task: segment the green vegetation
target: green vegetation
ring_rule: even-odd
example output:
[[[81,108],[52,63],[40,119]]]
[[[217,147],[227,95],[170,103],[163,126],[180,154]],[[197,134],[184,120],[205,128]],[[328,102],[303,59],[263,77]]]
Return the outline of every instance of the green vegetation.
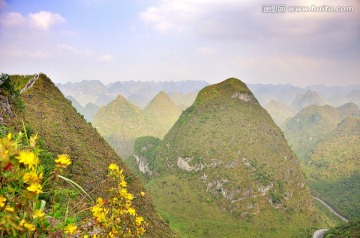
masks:
[[[61,175],[64,169],[70,165],[71,161],[68,155],[58,155],[57,159],[53,159],[56,165],[47,178],[43,180],[43,167],[40,162],[39,155],[40,150],[37,145],[37,134],[28,138],[26,131],[13,136],[10,132],[6,137],[0,138],[0,169],[2,176],[0,183],[0,237],[39,237],[65,235],[96,235],[114,237],[139,237],[145,233],[147,224],[142,217],[138,215],[132,205],[133,195],[127,192],[125,177],[122,172],[116,164],[110,164],[108,178],[118,183],[118,189],[110,188],[111,197],[106,199],[111,202],[104,202],[103,198],[98,198],[95,204],[89,195],[77,184]],[[60,188],[58,182],[61,178],[73,185],[76,191]],[[82,193],[82,198],[76,200],[77,192]],[[137,196],[141,199],[145,196],[143,192]],[[59,195],[59,191],[64,195],[66,199]],[[66,209],[60,209],[60,205],[66,207]],[[48,201],[44,200],[44,193]],[[77,210],[82,206],[84,210]]]
[[[94,117],[93,122],[94,126],[98,129],[99,133],[103,136],[119,155],[125,157],[132,154],[135,140],[135,138],[143,136],[153,136],[161,138],[163,137],[179,117],[181,110],[176,104],[172,102],[168,95],[161,91],[159,94],[155,96],[145,109],[141,110],[137,107],[130,103],[123,97],[119,96],[105,107],[101,107]]]
[[[312,193],[326,201],[345,217],[352,219],[360,217],[360,189],[359,185],[360,163],[358,156],[360,153],[360,112],[358,107],[354,103],[349,103],[337,108],[329,106],[309,106],[287,121],[284,130],[287,138],[300,158],[302,167],[308,179]]]
[[[311,192],[315,195],[320,197],[335,208],[341,214],[345,216],[350,219],[356,219],[360,217],[360,208],[359,210],[360,202],[360,183],[359,185],[360,178],[360,174],[358,173],[350,176],[346,176],[342,178],[335,181],[310,181]]]
[[[356,238],[360,237],[360,221],[358,220],[354,221],[350,221],[349,223],[339,226],[336,227],[325,232],[324,237],[325,238]]]
[[[19,111],[12,99],[5,100],[1,99],[1,115],[7,115],[1,124],[18,132],[22,129],[22,118],[29,134],[36,134],[37,131],[43,140],[43,148],[47,149],[48,153],[44,153],[43,158],[44,164],[51,164],[51,154],[68,154],[72,159],[72,163],[64,175],[80,185],[93,197],[105,196],[111,184],[105,181],[108,164],[113,163],[119,164],[122,169],[128,185],[129,192],[133,194],[140,194],[144,189],[140,183],[139,179],[131,173],[122,161],[113,150],[90,124],[86,122],[80,114],[78,114],[68,101],[45,75],[41,74],[39,78],[36,82],[33,87],[23,92],[20,97],[23,101],[26,109],[25,111]],[[146,234],[150,237],[171,237],[176,236],[169,228],[159,217],[155,211],[150,196],[145,196],[144,199],[137,199],[133,201],[136,211],[143,215],[145,220],[149,222],[149,228]],[[14,77],[10,76],[12,85],[16,85],[25,81],[25,77],[19,76]],[[11,108],[11,116],[6,112],[3,105]]]
[[[183,237],[306,237],[323,221],[315,215],[315,209],[297,159],[287,144],[281,131],[274,123],[267,112],[261,107],[246,85],[237,79],[231,78],[221,83],[209,86],[200,91],[193,105],[184,111],[178,120],[158,146],[158,141],[148,138],[136,146],[135,152],[142,155],[152,171],[152,176],[148,181],[146,187],[153,197],[158,210],[171,227],[180,233]],[[155,161],[151,158],[156,150]],[[146,142],[150,142],[151,146],[146,146]]]

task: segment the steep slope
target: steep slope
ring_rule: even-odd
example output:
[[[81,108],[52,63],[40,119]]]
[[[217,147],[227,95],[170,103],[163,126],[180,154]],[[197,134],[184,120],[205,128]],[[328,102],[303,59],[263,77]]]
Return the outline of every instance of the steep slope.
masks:
[[[165,92],[162,91],[154,97],[146,107],[143,111],[144,117],[146,121],[150,122],[149,129],[151,131],[151,135],[156,137],[163,138],[165,135],[174,124],[179,117],[182,111],[170,98]]]
[[[359,182],[360,176],[360,163],[359,159],[360,151],[360,118],[356,118],[348,117],[339,124],[336,129],[319,142],[309,154],[307,159],[303,166],[305,171],[308,175],[310,185],[314,193],[323,198],[340,212],[344,215],[350,218],[360,218],[360,186]]]
[[[39,132],[39,134],[44,141],[48,150],[56,154],[64,153],[69,154],[72,159],[72,163],[70,167],[68,176],[82,186],[94,197],[105,194],[109,185],[102,183],[107,173],[107,167],[109,163],[114,162],[118,164],[125,170],[125,174],[129,185],[129,190],[133,193],[138,193],[144,189],[137,178],[129,171],[122,161],[105,141],[91,125],[85,121],[81,115],[77,113],[70,103],[44,74],[40,74],[39,78],[32,87],[22,93],[21,97],[25,106],[24,120],[29,132]],[[158,216],[153,208],[151,198],[145,196],[145,199],[139,199],[134,202],[140,213],[144,215],[150,224],[148,232],[148,237],[170,237],[174,235],[171,231]],[[19,123],[18,120],[10,123]]]
[[[337,109],[333,107],[328,105],[322,106],[313,105],[305,108],[293,117],[284,122],[282,128],[284,132],[285,136],[293,150],[298,155],[302,158],[314,147],[319,140],[323,139],[325,135],[326,135],[335,129],[337,125],[341,120],[341,118]]]
[[[291,105],[295,110],[299,111],[308,106],[313,105],[318,105],[320,106],[325,105],[328,103],[327,102],[323,96],[319,93],[314,91],[308,90],[304,93],[306,94],[298,94],[294,100]]]
[[[286,137],[301,160],[302,167],[308,178],[310,187],[313,193],[325,200],[345,216],[349,218],[356,218],[360,216],[360,212],[357,208],[360,206],[359,193],[360,189],[358,181],[360,177],[359,162],[358,157],[360,153],[360,123],[359,125],[360,112],[359,107],[353,103],[348,103],[336,108],[329,106],[310,106],[302,110],[292,118],[286,121],[283,128]]]
[[[116,100],[104,107],[100,108],[93,118],[93,124],[98,130],[101,135],[105,138],[118,154],[124,157],[131,155],[133,150],[135,138],[142,136],[153,136],[161,138],[165,135],[178,118],[182,110],[175,104],[174,104],[166,93],[162,92],[155,96],[145,109],[141,110],[137,107],[130,103],[124,98],[122,96],[118,96]]]
[[[117,152],[123,156],[130,155],[132,151],[134,140],[137,136],[146,135],[147,133],[147,128],[143,119],[141,110],[132,104],[127,102],[125,98],[119,95],[116,99],[107,105],[108,106],[101,107],[95,115],[92,122],[94,126],[105,139],[112,147]]]
[[[286,120],[296,114],[296,111],[284,103],[273,100],[270,101],[270,102],[264,105],[264,109],[270,114],[275,123],[279,126]]]
[[[169,221],[171,226],[185,237],[290,237],[302,234],[303,229],[310,227],[314,221],[313,206],[308,188],[303,177],[298,160],[287,144],[282,133],[245,84],[233,77],[221,83],[208,86],[200,91],[193,105],[184,111],[158,147],[153,139],[146,142],[154,142],[152,146],[146,144],[137,150],[142,152],[142,161],[147,162],[152,175],[147,187],[153,196],[159,211]],[[145,156],[153,154],[156,149],[156,158],[147,160]]]

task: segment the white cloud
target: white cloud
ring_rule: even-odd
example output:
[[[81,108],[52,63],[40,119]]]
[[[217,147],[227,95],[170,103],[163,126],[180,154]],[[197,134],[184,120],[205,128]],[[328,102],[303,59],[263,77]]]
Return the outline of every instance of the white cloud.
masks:
[[[162,32],[172,30],[182,31],[189,30],[200,36],[241,40],[257,39],[263,37],[272,38],[307,37],[315,33],[321,34],[328,29],[327,25],[333,25],[333,21],[341,21],[333,26],[336,29],[341,29],[340,25],[345,25],[352,21],[359,20],[359,14],[351,13],[346,13],[336,14],[327,12],[279,13],[261,13],[262,4],[280,4],[276,0],[261,1],[231,0],[169,0],[162,0],[158,6],[152,6],[139,14],[141,20],[149,24],[155,29]],[[335,3],[330,3],[324,0],[312,1],[306,1],[294,0],[284,4],[298,6],[310,6],[314,5],[318,6],[327,5],[333,6],[346,5],[360,5],[355,0],[340,0]]]
[[[13,29],[17,28],[26,29],[32,28],[44,31],[50,30],[53,26],[64,23],[66,22],[65,18],[58,14],[45,11],[41,11],[36,13],[31,13],[24,17],[21,13],[15,12],[7,12],[0,15],[0,24],[7,28]]]
[[[114,58],[115,57],[109,54],[104,54],[102,55],[97,59],[100,61],[104,62],[108,62],[113,61]]]
[[[41,11],[37,13],[30,13],[28,16],[31,25],[42,30],[48,30],[53,26],[58,24],[65,23],[65,18],[64,18],[60,15],[56,13],[53,13],[45,11]]]

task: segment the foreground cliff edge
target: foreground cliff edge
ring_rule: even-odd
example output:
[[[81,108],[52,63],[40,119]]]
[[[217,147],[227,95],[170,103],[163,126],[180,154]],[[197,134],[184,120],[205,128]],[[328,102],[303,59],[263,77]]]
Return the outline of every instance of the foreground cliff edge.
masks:
[[[136,176],[131,173],[122,161],[113,150],[89,123],[79,114],[76,111],[60,92],[46,75],[40,74],[36,80],[29,87],[22,91],[21,96],[22,104],[20,108],[8,99],[1,97],[1,126],[12,127],[18,131],[22,129],[22,119],[28,131],[35,133],[38,132],[48,150],[55,154],[69,154],[72,159],[72,164],[69,168],[70,172],[66,175],[79,184],[94,197],[105,194],[109,185],[103,182],[107,172],[107,166],[111,163],[119,164],[124,171],[127,179],[129,191],[135,194],[145,190]],[[144,199],[134,200],[134,204],[138,212],[142,214],[149,225],[146,236],[151,237],[176,237],[175,233],[166,225],[156,213],[150,196],[145,196]],[[13,83],[19,87],[23,88],[33,76],[10,76]]]

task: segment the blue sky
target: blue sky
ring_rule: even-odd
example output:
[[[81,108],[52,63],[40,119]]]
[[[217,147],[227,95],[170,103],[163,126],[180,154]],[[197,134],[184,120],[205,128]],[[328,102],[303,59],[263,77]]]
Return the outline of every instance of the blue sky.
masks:
[[[0,72],[28,74],[44,71],[54,82],[62,82],[88,80],[100,80],[106,84],[111,82],[128,80],[145,81],[162,81],[203,80],[213,83],[219,82],[229,77],[236,77],[248,83],[290,84],[304,86],[316,84],[333,85],[360,84],[360,3],[355,0],[316,0],[312,1],[284,0],[277,1],[267,0],[257,1],[241,0],[72,0],[0,0]],[[332,13],[328,12],[296,13],[265,13],[261,11],[263,5],[270,3],[305,6],[354,6],[354,12]]]

